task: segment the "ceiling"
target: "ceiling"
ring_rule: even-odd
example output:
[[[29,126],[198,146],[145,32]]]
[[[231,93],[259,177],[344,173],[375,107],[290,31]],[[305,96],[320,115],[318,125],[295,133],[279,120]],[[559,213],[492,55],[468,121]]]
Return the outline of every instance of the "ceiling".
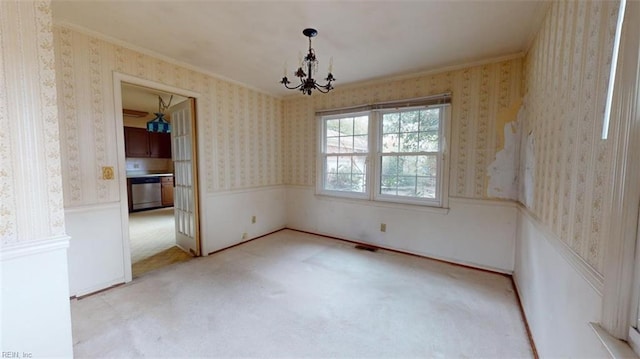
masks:
[[[336,78],[335,87],[348,84],[466,64],[525,51],[536,31],[548,6],[546,1],[505,0],[451,1],[404,0],[368,1],[258,1],[71,1],[53,0],[54,23],[85,29],[179,61],[226,79],[230,79],[278,96],[292,94],[278,83],[283,75],[285,61],[290,81],[297,66],[299,52],[306,52],[308,42],[301,29],[312,27],[318,29],[318,36],[313,39],[313,46],[320,62],[316,79],[325,78],[330,58],[333,57],[333,72]]]
[[[176,105],[188,99],[178,95],[172,95],[172,94],[157,90],[130,84],[122,84],[122,105],[124,109],[149,112],[150,114],[158,112],[159,108],[159,96],[162,98],[166,105]]]

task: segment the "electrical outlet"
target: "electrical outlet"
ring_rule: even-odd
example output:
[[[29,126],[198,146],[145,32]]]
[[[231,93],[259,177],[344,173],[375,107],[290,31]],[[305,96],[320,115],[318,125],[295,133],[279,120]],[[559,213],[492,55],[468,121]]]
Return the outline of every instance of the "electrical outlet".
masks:
[[[133,168],[136,169],[137,169],[141,166],[139,164],[135,163],[134,165],[133,163]]]
[[[109,167],[111,166],[107,167],[102,167],[102,176],[103,180],[113,180],[114,178],[114,171],[113,167]]]
[[[242,238],[243,240],[248,238],[248,234],[249,233],[245,232],[242,234]]]
[[[256,223],[256,216],[254,216],[256,215],[252,216],[251,223],[254,224]]]
[[[380,231],[382,232],[386,232],[386,225],[385,223],[381,223],[380,226]]]

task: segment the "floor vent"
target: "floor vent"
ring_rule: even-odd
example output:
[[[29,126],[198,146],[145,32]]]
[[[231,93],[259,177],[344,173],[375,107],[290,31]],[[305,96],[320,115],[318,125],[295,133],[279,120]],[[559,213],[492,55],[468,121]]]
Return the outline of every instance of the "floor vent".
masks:
[[[359,245],[355,245],[355,248],[359,250],[364,250],[372,252],[376,252],[378,249],[377,247],[361,244],[357,244]]]

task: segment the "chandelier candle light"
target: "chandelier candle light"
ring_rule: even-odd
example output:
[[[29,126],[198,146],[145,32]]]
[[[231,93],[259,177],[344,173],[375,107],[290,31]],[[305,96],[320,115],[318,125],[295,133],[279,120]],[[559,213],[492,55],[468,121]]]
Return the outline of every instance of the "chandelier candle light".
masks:
[[[300,66],[295,73],[295,76],[300,79],[300,84],[294,87],[287,86],[291,83],[286,76],[286,63],[285,68],[284,76],[280,82],[288,89],[299,89],[304,94],[311,95],[314,88],[322,93],[327,93],[334,88],[331,84],[335,79],[332,74],[333,59],[331,58],[327,77],[324,79],[328,82],[324,85],[318,84],[312,76],[317,72],[318,62],[316,58],[315,52],[311,45],[311,38],[317,36],[317,30],[310,28],[303,29],[303,34],[309,38],[309,47],[308,52],[304,59],[300,59]],[[303,69],[303,68],[307,70],[307,74]]]

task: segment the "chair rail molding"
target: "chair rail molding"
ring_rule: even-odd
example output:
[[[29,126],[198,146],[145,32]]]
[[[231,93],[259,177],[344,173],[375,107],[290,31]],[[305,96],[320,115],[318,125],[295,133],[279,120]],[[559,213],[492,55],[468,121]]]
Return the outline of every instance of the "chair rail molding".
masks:
[[[627,339],[629,327],[633,287],[634,259],[640,199],[640,163],[636,160],[640,149],[640,2],[629,1],[626,6],[624,21],[620,41],[620,49],[611,110],[611,136],[608,140],[613,141],[614,157],[613,161],[614,180],[611,201],[611,217],[608,230],[610,240],[607,245],[605,257],[603,303],[601,325],[612,335],[621,339]]]

